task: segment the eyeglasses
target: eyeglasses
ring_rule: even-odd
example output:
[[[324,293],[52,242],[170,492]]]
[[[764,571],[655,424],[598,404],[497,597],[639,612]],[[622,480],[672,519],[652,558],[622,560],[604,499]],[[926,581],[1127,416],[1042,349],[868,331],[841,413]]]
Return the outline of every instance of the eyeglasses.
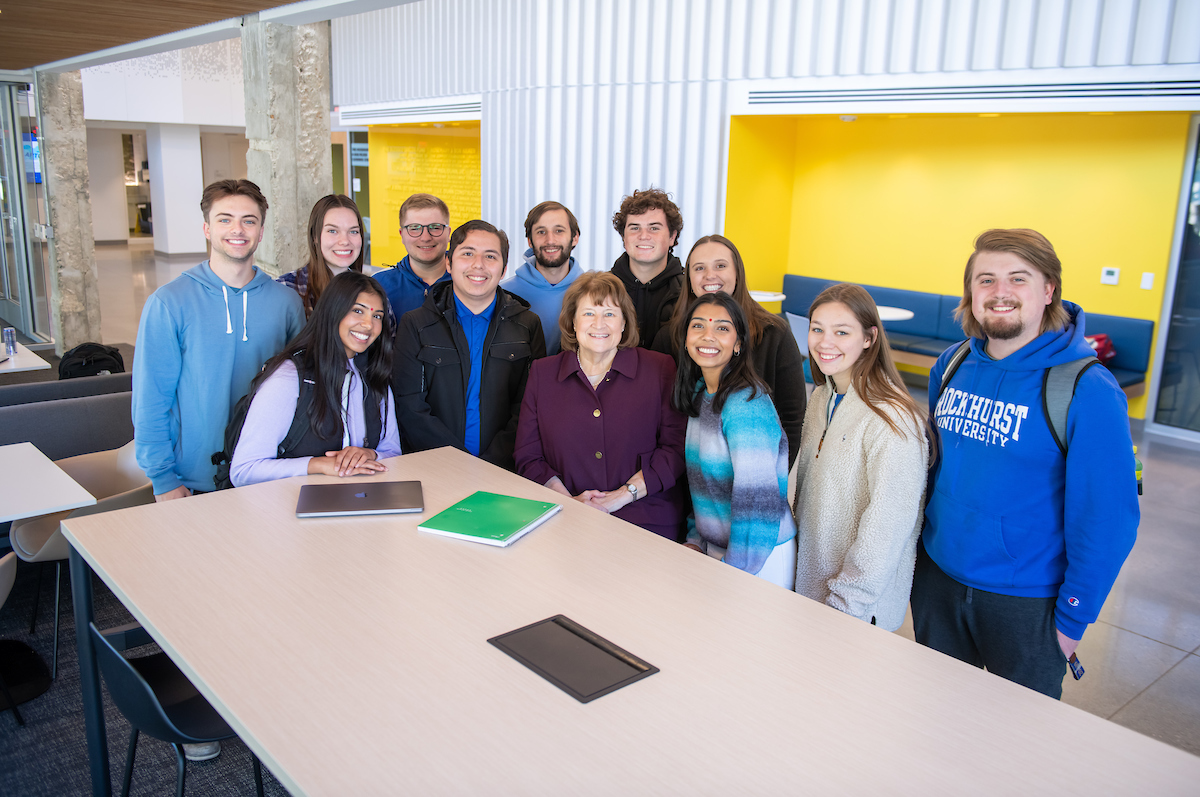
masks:
[[[424,225],[418,224],[403,225],[401,229],[406,231],[413,237],[419,237],[423,230],[427,230],[431,236],[438,237],[449,225],[438,223],[433,223]]]

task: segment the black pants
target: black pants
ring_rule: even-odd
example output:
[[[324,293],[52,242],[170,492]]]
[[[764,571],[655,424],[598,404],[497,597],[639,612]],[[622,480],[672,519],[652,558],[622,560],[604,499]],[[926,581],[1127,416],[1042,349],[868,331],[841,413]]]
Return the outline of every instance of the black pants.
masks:
[[[911,599],[915,637],[917,642],[1059,700],[1067,663],[1058,642],[1054,615],[1056,599],[1008,596],[965,586],[949,576],[934,563],[919,542]]]

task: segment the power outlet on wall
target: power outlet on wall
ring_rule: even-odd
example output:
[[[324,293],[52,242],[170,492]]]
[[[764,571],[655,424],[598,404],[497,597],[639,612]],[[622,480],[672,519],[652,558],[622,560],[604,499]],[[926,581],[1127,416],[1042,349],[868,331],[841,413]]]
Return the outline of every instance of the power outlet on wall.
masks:
[[[1101,283],[1109,285],[1118,285],[1120,269],[1117,267],[1102,267]]]

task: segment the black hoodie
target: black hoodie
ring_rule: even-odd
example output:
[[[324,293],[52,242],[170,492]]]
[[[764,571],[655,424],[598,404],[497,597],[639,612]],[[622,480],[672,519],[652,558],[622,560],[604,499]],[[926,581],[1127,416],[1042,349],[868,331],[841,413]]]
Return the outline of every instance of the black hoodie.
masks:
[[[636,313],[639,332],[639,347],[651,349],[659,328],[667,324],[684,285],[685,275],[681,261],[673,255],[669,257],[667,265],[659,275],[644,283],[636,279],[631,270],[629,255],[624,252],[615,262],[611,270],[623,283],[633,303]]]

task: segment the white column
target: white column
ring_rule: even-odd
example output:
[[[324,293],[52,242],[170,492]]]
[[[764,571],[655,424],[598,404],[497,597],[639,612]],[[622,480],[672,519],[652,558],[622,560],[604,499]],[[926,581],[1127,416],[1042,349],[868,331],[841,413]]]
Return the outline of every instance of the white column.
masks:
[[[87,153],[94,239],[98,242],[127,241],[129,224],[125,181],[122,131],[97,128],[87,128]]]
[[[205,254],[207,249],[202,227],[203,220],[199,210],[199,203],[204,189],[199,126],[178,124],[147,124],[147,143],[150,177],[154,246],[156,251],[165,254]]]

